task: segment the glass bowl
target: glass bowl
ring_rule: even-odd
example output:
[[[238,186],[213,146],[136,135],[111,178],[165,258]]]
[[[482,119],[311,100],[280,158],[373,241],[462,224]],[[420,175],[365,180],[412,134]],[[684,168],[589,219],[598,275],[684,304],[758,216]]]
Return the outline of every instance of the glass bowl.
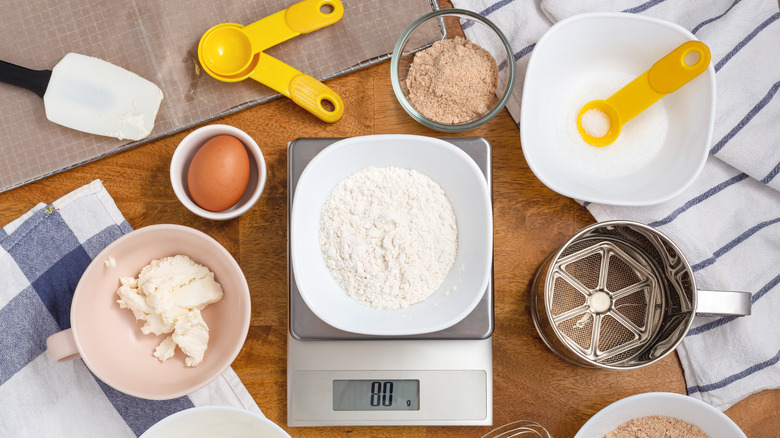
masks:
[[[393,51],[391,63],[391,80],[394,92],[403,109],[416,121],[430,128],[445,132],[460,132],[470,130],[480,126],[489,121],[504,108],[511,94],[515,81],[515,67],[513,51],[508,40],[498,27],[488,19],[476,13],[460,9],[442,9],[424,15],[411,24],[400,37]],[[479,117],[460,124],[447,124],[432,120],[424,116],[410,101],[408,97],[407,77],[414,57],[419,51],[429,48],[434,42],[455,37],[462,26],[471,29],[470,34],[476,35],[475,40],[468,40],[487,50],[494,58],[498,67],[498,77],[496,94],[488,105],[488,111]]]

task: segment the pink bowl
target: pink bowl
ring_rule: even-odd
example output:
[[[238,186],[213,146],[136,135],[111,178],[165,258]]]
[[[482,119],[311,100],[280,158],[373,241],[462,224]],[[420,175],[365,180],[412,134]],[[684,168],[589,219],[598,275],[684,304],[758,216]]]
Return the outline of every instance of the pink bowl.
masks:
[[[188,394],[208,384],[222,373],[235,359],[242,347],[248,332],[251,307],[249,289],[242,271],[230,253],[214,239],[199,231],[179,225],[153,225],[136,230],[116,240],[103,250],[86,269],[75,290],[71,311],[71,329],[53,335],[49,340],[49,355],[54,359],[68,360],[80,356],[91,371],[105,383],[120,391],[133,396],[157,400],[170,399]],[[187,255],[196,262],[208,267],[222,287],[224,295],[222,300],[206,307],[201,313],[209,328],[210,339],[203,361],[196,367],[185,367],[183,353],[177,348],[173,358],[161,363],[153,354],[156,347],[167,335],[144,335],[130,310],[120,308],[116,301],[120,277],[137,277],[141,269],[153,260],[179,254]],[[73,355],[63,354],[69,344],[76,347]],[[113,257],[117,265],[111,267],[106,261]]]

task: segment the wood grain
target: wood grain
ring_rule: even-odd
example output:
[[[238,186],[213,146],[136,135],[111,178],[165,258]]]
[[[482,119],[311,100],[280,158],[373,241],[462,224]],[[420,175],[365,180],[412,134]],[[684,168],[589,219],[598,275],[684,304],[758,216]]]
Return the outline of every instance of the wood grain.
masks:
[[[571,437],[594,414],[614,401],[638,393],[657,391],[686,393],[682,370],[676,354],[641,370],[621,372],[585,369],[565,363],[543,345],[533,325],[529,309],[529,290],[534,274],[545,258],[579,229],[595,221],[587,211],[570,199],[554,193],[534,177],[523,157],[518,127],[505,110],[485,126],[463,134],[441,134],[416,123],[397,104],[391,86],[388,62],[327,82],[345,99],[345,118],[332,125],[326,125],[285,99],[279,99],[215,121],[239,127],[258,141],[267,161],[269,175],[264,193],[255,208],[233,221],[215,222],[196,217],[178,203],[168,181],[168,166],[175,147],[189,130],[22,187],[0,195],[0,224],[8,223],[39,202],[49,202],[95,179],[101,179],[132,227],[136,228],[159,223],[174,223],[193,227],[212,235],[236,257],[249,282],[253,302],[251,326],[246,342],[233,367],[265,414],[297,437],[480,437],[493,427],[364,427],[290,428],[286,427],[287,244],[287,143],[299,137],[344,137],[388,133],[405,133],[436,137],[479,136],[488,139],[493,148],[495,297],[494,368],[494,425],[525,419],[540,422],[556,437]],[[780,391],[764,391],[747,398],[725,412],[751,437],[774,437],[780,429]]]

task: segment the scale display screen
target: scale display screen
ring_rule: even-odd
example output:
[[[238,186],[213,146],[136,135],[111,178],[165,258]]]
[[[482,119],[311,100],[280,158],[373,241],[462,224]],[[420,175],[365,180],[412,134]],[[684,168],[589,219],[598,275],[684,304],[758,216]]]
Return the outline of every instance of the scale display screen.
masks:
[[[402,411],[419,410],[420,380],[333,380],[333,411]]]

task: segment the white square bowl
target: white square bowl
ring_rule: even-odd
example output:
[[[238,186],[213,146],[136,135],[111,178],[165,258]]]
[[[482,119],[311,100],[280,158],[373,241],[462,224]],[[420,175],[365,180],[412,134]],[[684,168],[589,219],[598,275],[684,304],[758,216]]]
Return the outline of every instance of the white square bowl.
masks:
[[[632,157],[611,158],[604,154],[604,159],[614,159],[615,163],[605,163],[610,170],[597,175],[583,170],[583,164],[568,157],[558,113],[568,97],[561,92],[567,85],[595,74],[618,72],[636,77],[648,69],[658,60],[684,42],[697,39],[689,31],[675,24],[654,18],[625,13],[590,13],[579,15],[560,21],[544,34],[535,47],[529,61],[524,84],[520,123],[522,149],[529,167],[544,184],[560,194],[583,201],[617,205],[652,205],[668,200],[682,192],[700,173],[706,161],[712,137],[715,107],[715,72],[711,63],[707,70],[675,92],[664,97],[654,105],[663,105],[668,116],[668,131],[658,152],[640,165],[629,161]],[[583,148],[593,148],[592,153],[606,152],[617,143],[600,149],[583,143]],[[634,165],[630,172],[619,174],[621,170]]]
[[[463,151],[444,140],[412,135],[375,135],[341,140],[324,149],[305,167],[296,187],[290,219],[290,260],[296,284],[303,299],[315,315],[328,324],[343,331],[368,335],[397,336],[420,334],[443,330],[462,320],[476,307],[486,290],[492,267],[493,228],[491,198],[484,175],[474,161]],[[402,309],[377,309],[360,304],[348,295],[331,274],[322,255],[319,236],[322,207],[336,185],[356,172],[371,167],[395,167],[416,170],[440,184],[452,205],[458,228],[458,246],[455,262],[439,288],[425,300]]]

